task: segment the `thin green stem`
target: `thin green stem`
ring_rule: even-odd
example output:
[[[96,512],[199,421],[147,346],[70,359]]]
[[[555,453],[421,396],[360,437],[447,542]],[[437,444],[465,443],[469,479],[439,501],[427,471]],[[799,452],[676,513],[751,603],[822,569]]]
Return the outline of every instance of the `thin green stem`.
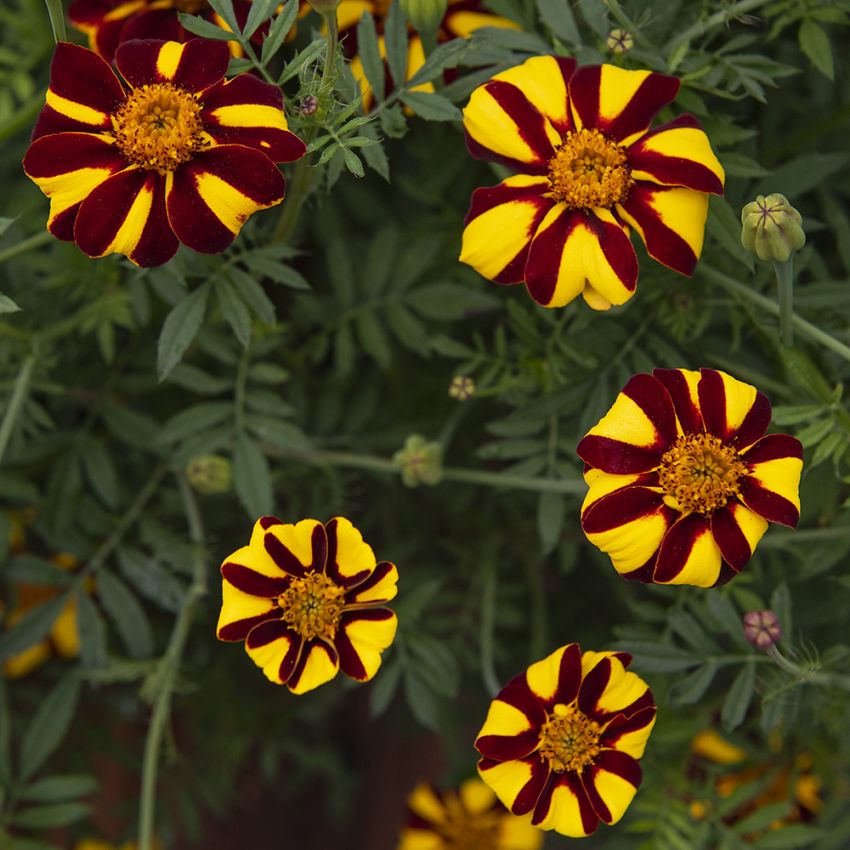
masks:
[[[725,23],[767,4],[773,0],[738,0],[740,1],[709,16],[704,20],[696,23],[672,39],[668,47],[668,51],[677,44],[687,42],[704,34],[715,27]]]
[[[699,265],[698,272],[721,284],[725,289],[744,297],[773,315],[778,316],[780,312],[779,306],[772,300],[758,293],[750,287],[742,284],[730,276],[705,265]],[[792,318],[793,325],[800,334],[830,350],[850,362],[850,348],[811,323],[794,314]]]
[[[39,247],[51,241],[54,237],[49,232],[45,230],[12,245],[0,252],[0,264],[14,257]]]
[[[139,850],[153,850],[154,838],[157,776],[162,739],[170,712],[171,700],[196,604],[206,592],[207,563],[203,549],[204,543],[204,532],[201,515],[195,497],[184,475],[178,473],[177,480],[187,519],[190,539],[196,548],[191,583],[175,623],[167,649],[160,662],[156,682],[157,690],[143,758],[141,798],[139,820]]]
[[[483,682],[487,692],[493,697],[499,692],[500,688],[499,680],[495,670],[493,646],[494,646],[495,613],[498,579],[494,552],[490,552],[482,561],[483,582],[481,608],[480,634],[481,668]]]
[[[0,460],[1,462],[10,439],[19,415],[22,410],[27,394],[36,360],[35,355],[31,353],[23,362],[16,379],[12,394],[0,425]]]
[[[778,667],[796,678],[801,682],[805,682],[823,685],[834,685],[850,691],[850,676],[827,671],[821,671],[814,665],[804,665],[796,663],[783,655],[776,645],[771,645],[767,650],[768,657],[774,661]]]
[[[774,262],[773,266],[777,281],[778,287],[779,314],[780,334],[783,345],[790,348],[793,344],[793,254],[784,263]]]

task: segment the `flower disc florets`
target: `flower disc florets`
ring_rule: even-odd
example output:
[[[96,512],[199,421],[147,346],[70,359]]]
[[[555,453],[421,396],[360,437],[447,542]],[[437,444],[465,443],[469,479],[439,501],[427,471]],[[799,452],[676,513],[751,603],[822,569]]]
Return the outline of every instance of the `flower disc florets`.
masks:
[[[587,765],[592,763],[600,750],[599,740],[601,732],[599,724],[586,716],[576,706],[567,706],[558,704],[540,732],[540,747],[537,754],[557,773],[572,771],[581,772]]]
[[[317,637],[332,640],[336,634],[344,605],[344,589],[336,584],[323,574],[313,572],[301,579],[294,579],[288,589],[277,597],[277,605],[282,609],[282,619],[308,640]]]

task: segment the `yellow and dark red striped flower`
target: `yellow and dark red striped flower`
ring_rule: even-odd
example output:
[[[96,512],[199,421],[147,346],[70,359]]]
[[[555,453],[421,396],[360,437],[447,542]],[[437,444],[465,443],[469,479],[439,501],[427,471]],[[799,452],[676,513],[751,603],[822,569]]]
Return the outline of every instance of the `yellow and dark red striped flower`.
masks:
[[[113,61],[118,45],[126,41],[137,39],[153,39],[182,42],[197,37],[184,29],[178,20],[178,12],[199,15],[222,29],[229,30],[227,23],[213,10],[206,0],[74,0],[68,8],[68,16],[73,25],[88,36],[90,48],[109,62]],[[250,9],[250,0],[233,0],[234,13],[240,26],[245,26]],[[230,42],[230,51],[238,56],[241,52],[237,42]],[[266,24],[260,28],[253,38],[259,38],[268,29]]]
[[[426,783],[419,784],[408,797],[409,818],[400,835],[397,850],[472,850],[478,848],[489,850],[539,850],[543,842],[543,833],[531,825],[529,816],[519,818],[506,810],[490,787],[476,778],[463,782],[457,790],[438,791]]]
[[[593,832],[601,821],[610,825],[620,820],[641,783],[642,773],[639,763],[655,720],[656,707],[651,691],[644,681],[626,669],[632,659],[627,653],[582,651],[576,643],[564,646],[511,680],[492,703],[475,745],[483,757],[477,766],[481,777],[515,816],[532,815],[532,825],[573,837],[583,837]]]
[[[173,41],[137,40],[123,43],[116,52],[116,66],[127,85],[123,84],[102,57],[71,43],[57,44],[47,96],[24,161],[25,172],[51,200],[48,230],[58,238],[76,243],[90,257],[121,253],[140,266],[156,266],[171,259],[180,242],[199,252],[220,253],[233,241],[250,214],[283,201],[285,180],[275,163],[294,161],[306,152],[305,144],[288,130],[279,89],[245,73],[225,82],[224,77],[230,55],[226,43],[195,39],[182,44]]]
[[[607,414],[583,437],[576,450],[586,464],[585,478],[590,487],[582,509],[582,527],[591,542],[611,557],[615,569],[627,578],[650,583],[713,586],[728,581],[744,567],[771,521],[793,527],[799,520],[798,489],[802,466],[802,448],[799,440],[784,434],[765,435],[772,414],[769,400],[754,387],[716,370],[655,369],[652,374],[638,374],[630,379]]]
[[[533,299],[545,307],[561,307],[581,295],[594,310],[622,304],[634,294],[638,276],[638,262],[630,240],[630,228],[635,228],[652,258],[685,275],[691,275],[701,253],[709,194],[723,194],[724,172],[696,118],[686,114],[650,131],[654,116],[676,96],[680,84],[677,78],[648,71],[631,71],[608,65],[578,67],[573,59],[542,55],[501,73],[474,91],[463,113],[468,150],[473,157],[503,163],[519,172],[496,186],[474,190],[466,220],[460,259],[485,277],[502,284],[525,283]]]
[[[302,694],[332,679],[340,669],[356,681],[367,681],[375,675],[381,665],[381,654],[393,641],[397,626],[396,614],[384,605],[396,595],[397,571],[395,565],[387,561],[376,562],[374,553],[348,519],[337,517],[325,524],[310,518],[288,525],[269,515],[256,521],[249,545],[231,554],[221,566],[223,601],[216,634],[223,641],[244,641],[247,653],[273,683],[286,685],[293,693]]]

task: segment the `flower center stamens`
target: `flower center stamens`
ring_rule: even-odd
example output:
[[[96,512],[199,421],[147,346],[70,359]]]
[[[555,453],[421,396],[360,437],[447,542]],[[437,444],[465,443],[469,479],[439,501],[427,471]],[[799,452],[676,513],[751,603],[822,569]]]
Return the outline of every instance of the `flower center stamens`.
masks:
[[[338,586],[324,574],[312,572],[301,578],[294,578],[285,592],[277,597],[276,603],[282,612],[282,619],[308,640],[318,637],[331,641],[336,635],[344,605],[344,588]]]
[[[559,773],[570,771],[580,772],[595,759],[601,749],[599,741],[601,733],[601,728],[598,723],[589,718],[574,705],[569,706],[558,704],[540,732],[540,745],[538,753],[542,759],[548,761],[552,771]]]
[[[155,83],[132,90],[122,105],[111,116],[112,124],[117,146],[129,161],[147,170],[154,170],[161,174],[173,171],[181,164],[190,160],[199,149],[205,146],[201,116],[201,107],[194,95],[171,83]]]
[[[628,164],[626,150],[596,129],[583,129],[568,132],[549,163],[550,196],[574,209],[597,207],[609,208],[618,202],[624,200],[633,182]]]
[[[502,814],[499,810],[490,811],[475,815],[470,814],[455,800],[456,806],[446,806],[446,821],[437,827],[444,840],[442,846],[445,850],[491,850],[496,846]]]
[[[660,486],[666,494],[674,499],[685,513],[697,512],[707,516],[726,505],[729,500],[740,494],[740,478],[746,474],[747,468],[736,450],[715,436],[705,433],[682,435],[662,457],[659,475]]]

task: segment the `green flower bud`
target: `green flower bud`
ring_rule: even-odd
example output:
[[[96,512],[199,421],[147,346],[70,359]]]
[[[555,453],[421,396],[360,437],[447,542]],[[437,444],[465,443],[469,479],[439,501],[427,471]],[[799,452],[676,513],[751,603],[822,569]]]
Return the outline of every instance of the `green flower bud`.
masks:
[[[442,449],[439,443],[427,441],[422,435],[411,435],[406,440],[403,448],[396,452],[392,459],[395,466],[400,470],[403,482],[407,487],[415,487],[424,484],[433,486],[439,483],[442,477]]]
[[[228,492],[231,486],[231,464],[228,459],[213,455],[206,455],[196,457],[190,460],[185,470],[188,481],[195,490],[204,495],[213,495]]]
[[[455,376],[452,380],[449,389],[449,396],[458,401],[466,401],[472,398],[475,394],[476,388],[473,378],[466,376]]]
[[[410,22],[417,31],[436,31],[446,13],[448,0],[399,0],[401,6]]]
[[[610,31],[606,41],[606,45],[609,50],[616,54],[622,54],[630,50],[634,45],[634,40],[632,35],[625,30],[617,28]]]
[[[756,200],[746,205],[741,212],[742,228],[742,244],[745,249],[757,255],[761,260],[786,263],[793,253],[800,250],[806,242],[800,214],[782,194],[775,193],[767,196],[757,196]]]

